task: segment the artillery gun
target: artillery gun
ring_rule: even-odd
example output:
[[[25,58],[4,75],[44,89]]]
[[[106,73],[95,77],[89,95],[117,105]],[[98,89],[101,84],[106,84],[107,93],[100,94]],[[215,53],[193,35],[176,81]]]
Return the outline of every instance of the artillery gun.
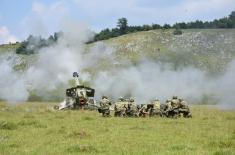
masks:
[[[83,109],[96,110],[97,108],[96,101],[94,100],[95,90],[95,89],[82,85],[80,83],[78,78],[79,76],[77,72],[74,72],[73,74],[74,80],[75,78],[76,85],[77,86],[66,89],[66,97],[64,101],[60,103],[60,105],[56,108],[60,110],[71,109]]]

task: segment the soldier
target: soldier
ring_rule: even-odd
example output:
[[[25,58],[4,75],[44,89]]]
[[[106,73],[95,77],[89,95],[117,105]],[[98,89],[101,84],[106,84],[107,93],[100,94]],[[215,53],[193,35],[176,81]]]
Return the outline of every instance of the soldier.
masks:
[[[75,108],[85,109],[84,108],[87,102],[88,96],[87,98],[86,90],[83,88],[78,88],[80,89],[76,89],[77,99],[80,101],[75,104]]]
[[[167,117],[167,113],[170,108],[171,110],[171,99],[167,99],[165,103],[161,104],[160,105],[160,116],[163,117]]]
[[[146,104],[142,105],[141,106],[141,107],[139,111],[139,117],[147,117],[149,115],[149,111]]]
[[[103,96],[102,95],[102,99],[100,101],[100,106],[101,108],[99,110],[100,113],[102,113],[102,116],[105,117],[109,117],[110,115],[110,109],[111,103],[109,99],[107,98],[109,97]]]
[[[74,105],[74,109],[80,109],[78,108],[84,109],[85,106],[87,102],[88,96],[87,98],[86,89],[84,88],[79,88],[75,89],[75,91],[77,100]],[[75,79],[75,83],[78,88],[80,85],[79,78],[78,78],[79,76],[77,72],[75,72],[74,71],[73,76]]]
[[[126,109],[125,102],[124,98],[123,97],[119,97],[118,102],[115,103],[114,110],[115,110],[114,115],[116,118],[117,116],[121,117],[125,116]]]
[[[181,114],[182,112],[183,116],[183,117],[187,118],[191,118],[192,117],[188,104],[185,100],[181,99],[179,99],[179,107],[178,105],[179,109],[179,113]]]
[[[179,108],[179,102],[180,102],[177,96],[173,96],[171,102],[171,109],[168,110],[168,117],[176,118],[180,117]]]
[[[171,117],[177,118],[181,116],[181,112],[182,113],[184,117],[191,117],[191,114],[189,108],[187,104],[187,102],[182,99],[178,98],[177,96],[173,96],[172,100],[171,101],[171,109],[168,110],[168,116]]]
[[[176,102],[174,101],[172,102],[173,99],[167,99],[165,105],[164,110],[162,114],[163,114],[163,116],[169,117],[173,117],[175,113],[174,111],[175,107],[173,107]]]
[[[166,116],[168,117],[168,110],[169,112],[172,108],[171,103],[171,99],[167,99],[166,102],[166,104],[165,111],[164,111]]]
[[[154,116],[159,115],[161,114],[160,107],[161,104],[160,103],[159,99],[156,99],[152,101],[150,111],[150,116]]]
[[[130,98],[126,112],[128,116],[134,117],[138,117],[137,104],[135,103],[133,98]]]
[[[166,103],[162,103],[161,105],[160,103],[160,116],[162,117],[166,116],[166,111],[167,107]]]
[[[178,108],[179,102],[179,100],[177,96],[173,96],[171,102],[171,106],[174,110],[174,108]]]

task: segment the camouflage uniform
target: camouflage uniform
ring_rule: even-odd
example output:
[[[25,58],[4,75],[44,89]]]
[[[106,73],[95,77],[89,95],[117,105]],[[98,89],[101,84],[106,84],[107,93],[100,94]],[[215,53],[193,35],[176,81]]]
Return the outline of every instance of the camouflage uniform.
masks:
[[[168,116],[168,110],[169,112],[172,108],[171,103],[171,99],[167,99],[166,101],[166,105],[165,112],[166,116]]]
[[[126,108],[127,107],[126,104],[127,104],[123,98],[121,96],[118,101],[118,102],[115,103],[114,110],[115,110],[114,115],[114,116],[118,117],[117,116],[121,117],[125,116]]]
[[[128,104],[128,106],[126,112],[127,115],[133,117],[137,117],[138,116],[137,105],[134,101],[135,100],[131,98]]]
[[[173,98],[172,98],[170,103],[171,107],[170,105],[171,109],[170,107],[167,112],[167,117],[178,118],[180,116],[179,109],[179,102],[180,102],[177,96],[173,96]]]
[[[167,117],[178,117],[178,113],[179,114],[177,109],[178,103],[178,98],[175,96],[174,95],[172,99],[168,99],[166,102],[166,110],[164,111],[164,115]]]
[[[146,103],[144,106],[143,104],[139,111],[139,116],[141,117],[145,117],[149,115],[149,113]]]
[[[183,117],[188,118],[192,117],[188,104],[185,100],[181,99],[178,101],[180,101],[179,104],[179,113],[181,114],[182,112],[183,116]]]
[[[160,101],[158,99],[154,100],[151,104],[152,106],[150,110],[150,116],[153,116],[160,115],[161,111],[160,110]]]
[[[165,103],[161,104],[160,105],[160,115],[161,117],[165,117],[166,116],[167,104]]]
[[[171,101],[171,106],[174,110],[174,108],[178,108],[180,100],[179,102],[179,100],[177,96],[173,96],[172,100]]]
[[[109,99],[105,96],[103,96],[100,102],[100,107],[101,107],[99,111],[101,114],[102,112],[102,116],[105,117],[109,117],[110,115],[110,108],[111,104],[110,100],[107,100]]]

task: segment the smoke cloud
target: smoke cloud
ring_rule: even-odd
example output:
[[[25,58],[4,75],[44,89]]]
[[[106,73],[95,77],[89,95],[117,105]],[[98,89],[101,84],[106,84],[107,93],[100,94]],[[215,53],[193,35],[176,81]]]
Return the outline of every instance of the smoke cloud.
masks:
[[[135,97],[136,100],[140,103],[145,103],[150,100],[157,98],[164,101],[174,95],[185,98],[192,103],[198,103],[217,104],[229,105],[234,107],[234,96],[232,95],[235,90],[234,86],[235,82],[234,78],[235,76],[235,61],[231,62],[225,74],[215,78],[209,76],[204,72],[198,69],[189,67],[179,70],[172,70],[170,66],[166,64],[161,64],[145,61],[137,66],[131,66],[127,68],[117,69],[110,72],[101,72],[94,82],[94,86],[96,87],[98,92],[98,96],[105,94],[111,96],[115,98],[128,94]],[[207,102],[206,98],[211,99]]]
[[[163,102],[168,98],[174,95],[184,98],[193,103],[205,103],[207,98],[210,99],[208,104],[212,104],[229,105],[229,107],[235,107],[234,103],[235,97],[233,94],[235,91],[235,61],[232,61],[228,66],[224,74],[216,77],[207,76],[207,73],[196,68],[191,67],[187,67],[177,70],[173,69],[169,64],[160,64],[146,59],[135,65],[123,59],[118,61],[115,49],[101,42],[96,43],[93,47],[87,48],[85,42],[89,40],[93,37],[93,33],[84,25],[71,22],[70,26],[65,24],[63,29],[64,35],[59,39],[57,43],[45,48],[40,49],[36,55],[37,59],[25,72],[14,71],[13,67],[20,57],[15,54],[5,54],[0,57],[0,89],[0,98],[9,101],[26,101],[30,95],[30,90],[36,90],[39,96],[47,97],[49,92],[56,90],[60,87],[59,91],[57,95],[63,94],[68,83],[71,78],[74,71],[80,72],[81,80],[90,83],[91,87],[96,88],[96,99],[99,99],[101,95],[107,95],[116,100],[119,96],[134,97],[139,104],[147,102],[152,99],[157,98]],[[102,68],[103,63],[109,64],[107,68]],[[89,69],[95,70],[92,73]]]
[[[40,49],[33,57],[28,55],[29,59],[35,59],[35,62],[32,63],[26,71],[22,72],[14,70],[14,66],[21,64],[23,60],[20,55],[17,55],[13,52],[8,52],[8,54],[2,54],[0,57],[0,78],[1,76],[0,85],[1,88],[0,93],[0,99],[6,100],[10,102],[26,101],[30,95],[30,92],[33,90],[37,95],[43,98],[48,100],[48,92],[56,91],[59,93],[54,96],[59,96],[64,95],[65,90],[68,85],[69,80],[71,80],[72,74],[75,71],[81,72],[84,68],[88,68],[97,65],[99,59],[107,57],[113,53],[113,49],[109,48],[105,45],[101,43],[97,44],[94,48],[91,49],[91,52],[87,53],[86,47],[85,43],[93,37],[94,33],[89,30],[87,26],[73,21],[68,21],[69,24],[63,24],[63,37],[60,37],[57,43],[45,48]],[[80,76],[81,80],[89,81],[91,74],[85,73]],[[37,42],[31,42],[30,46],[36,46]]]

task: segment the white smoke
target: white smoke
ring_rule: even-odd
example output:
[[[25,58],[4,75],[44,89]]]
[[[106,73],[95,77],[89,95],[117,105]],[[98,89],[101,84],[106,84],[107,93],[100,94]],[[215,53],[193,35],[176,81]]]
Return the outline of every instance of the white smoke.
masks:
[[[83,54],[85,50],[84,47],[86,41],[93,37],[93,33],[84,26],[76,23],[72,26],[66,25],[64,31],[63,37],[59,38],[58,43],[55,44],[49,47],[43,48],[39,51],[38,57],[38,61],[31,67],[30,67],[26,73],[27,81],[31,83],[30,89],[34,89],[39,90],[36,92],[40,92],[44,95],[46,95],[45,93],[49,91],[55,90],[60,84],[66,85],[71,78],[72,73],[81,69],[85,67],[84,61]]]
[[[164,64],[164,65],[147,61],[145,61],[140,64],[136,66],[130,66],[127,68],[116,69],[111,72],[101,72],[95,80],[93,84],[97,88],[98,96],[105,95],[112,96],[114,99],[120,96],[129,95],[133,96],[140,103],[145,103],[152,99],[159,98],[162,102],[174,95],[185,98],[191,102],[196,103],[203,103],[203,98],[207,95],[211,100],[208,104],[222,104],[226,105],[235,106],[234,100],[235,98],[233,94],[235,91],[234,85],[235,87],[235,61],[231,62],[226,73],[225,74],[215,78],[207,76],[206,73],[198,69],[189,67],[179,70],[172,70],[168,65]]]
[[[233,60],[229,65],[227,69],[226,73],[219,78],[214,85],[214,89],[210,91],[215,91],[218,95],[221,101],[220,100],[221,105],[225,108],[235,108],[235,98],[234,94],[235,90],[235,60]]]
[[[162,102],[173,95],[185,98],[191,102],[197,103],[202,102],[205,95],[213,99],[210,104],[218,103],[222,105],[229,105],[229,107],[234,107],[235,96],[233,94],[235,91],[235,60],[228,65],[227,70],[223,75],[216,77],[208,77],[206,73],[196,68],[188,67],[178,70],[174,70],[167,64],[161,64],[147,60],[142,61],[137,65],[133,65],[124,59],[118,60],[115,49],[101,42],[99,42],[89,48],[85,43],[93,37],[93,33],[86,26],[71,21],[67,21],[63,23],[71,23],[69,24],[63,24],[63,29],[64,35],[59,39],[57,43],[45,48],[39,50],[37,56],[37,60],[23,73],[15,71],[12,64],[13,58],[7,59],[10,55],[2,55],[0,59],[0,98],[9,101],[26,101],[30,95],[28,90],[35,90],[42,96],[47,96],[49,92],[57,89],[61,84],[67,86],[68,82],[71,78],[74,71],[81,72],[81,79],[89,82],[92,87],[96,89],[96,98],[99,99],[101,95],[106,95],[116,99],[120,96],[131,96],[135,98],[138,103],[145,103],[154,98],[159,98]],[[85,69],[94,69],[90,72]],[[59,91],[64,92],[64,89]]]
[[[0,84],[0,98],[3,99],[10,101],[16,101],[14,102],[27,100],[28,96],[28,94],[26,84],[24,80],[24,76],[22,75],[21,75],[13,70],[11,64],[8,63],[10,62],[4,59],[7,57],[3,56],[5,57],[0,57],[0,79],[1,77]]]
[[[15,71],[13,68],[15,64],[19,64],[22,62],[15,62],[17,56],[13,53],[10,57],[9,54],[1,56],[0,67],[0,75],[1,79],[0,86],[1,87],[0,94],[0,99],[6,100],[11,102],[20,101],[26,101],[30,95],[30,91],[32,90],[36,91],[37,95],[41,96],[46,99],[48,98],[48,92],[55,91],[59,86],[64,85],[64,90],[59,90],[60,94],[55,94],[57,95],[64,94],[65,89],[68,85],[68,81],[72,79],[72,73],[75,71],[81,72],[83,69],[95,66],[99,63],[99,59],[110,57],[114,50],[101,43],[97,43],[95,47],[91,49],[91,52],[87,52],[85,43],[93,37],[93,32],[88,29],[85,25],[70,21],[69,24],[63,24],[63,37],[60,37],[56,44],[41,49],[37,52],[36,56],[37,58],[33,64],[23,73]],[[91,75],[87,73],[85,73],[80,76],[81,79],[86,81],[90,79]],[[33,45],[38,43],[33,41],[30,46],[35,46]]]

